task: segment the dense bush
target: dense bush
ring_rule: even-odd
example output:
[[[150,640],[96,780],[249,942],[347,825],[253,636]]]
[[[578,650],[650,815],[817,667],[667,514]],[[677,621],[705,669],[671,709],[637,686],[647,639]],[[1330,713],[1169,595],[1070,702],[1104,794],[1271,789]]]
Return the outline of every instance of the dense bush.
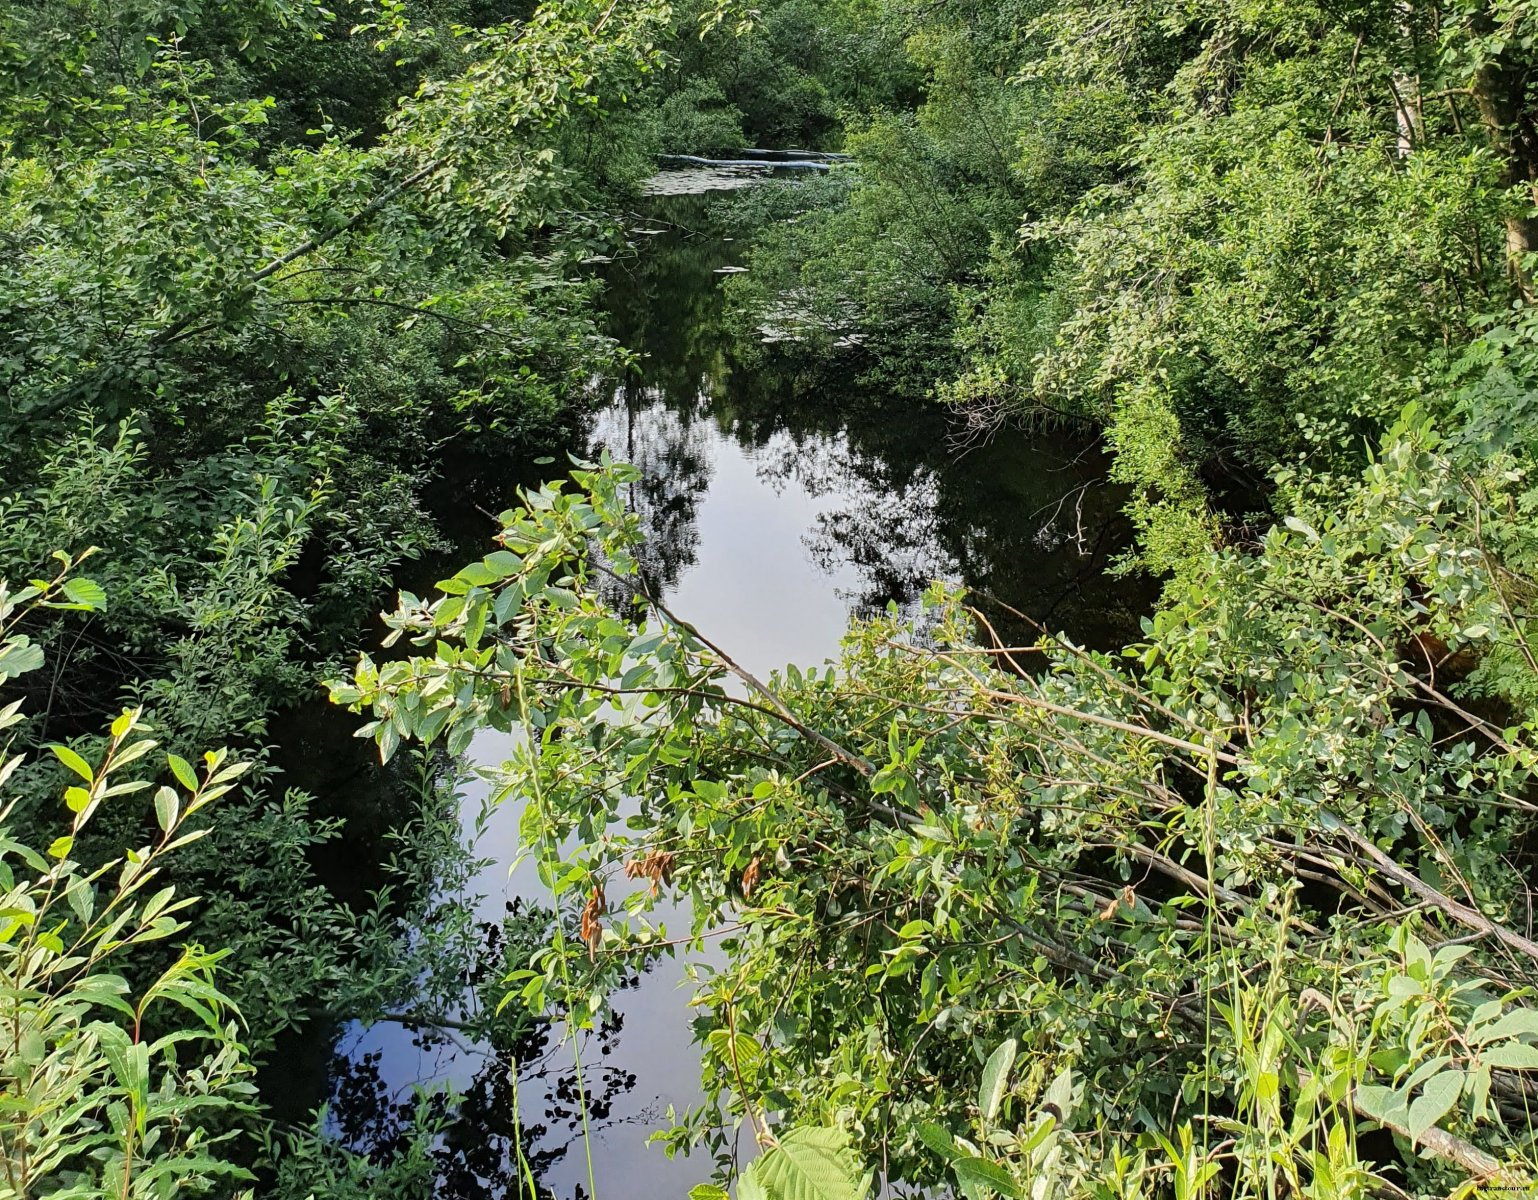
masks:
[[[727,956],[698,980],[705,1076],[713,1103],[679,1121],[672,1140],[733,1147],[732,1119],[752,1126],[767,1157],[739,1186],[789,1198],[816,1176],[828,1195],[864,1195],[867,1166],[905,1183],[1013,1195],[1133,1196],[1222,1194],[1364,1196],[1391,1185],[1421,1193],[1532,1179],[1538,1151],[1525,1111],[1538,1027],[1530,1002],[1538,948],[1524,933],[1534,780],[1532,580],[1491,560],[1531,561],[1530,430],[1520,419],[1444,436],[1412,408],[1358,479],[1305,470],[1279,480],[1287,516],[1249,551],[1208,552],[1118,659],[1054,640],[1016,651],[987,641],[987,622],[942,591],[916,627],[894,616],[855,627],[837,664],[758,681],[646,591],[634,573],[639,524],[621,503],[628,467],[578,475],[579,491],[546,487],[505,517],[500,549],[462,571],[431,601],[406,596],[389,625],[433,653],[412,661],[362,662],[332,697],[373,711],[372,732],[388,756],[410,735],[460,746],[479,727],[523,729],[504,786],[530,801],[521,834],[558,900],[565,928],[513,981],[524,1004],[598,1014],[604,989],[656,952],[670,953],[649,914],[688,897],[696,933]],[[616,585],[634,587],[646,620],[608,606]],[[654,883],[615,901],[621,876]]]
[[[345,895],[322,886],[316,867],[342,832],[340,816],[284,782],[272,745],[277,717],[317,698],[322,668],[356,646],[401,565],[444,547],[428,498],[447,451],[530,456],[562,433],[619,351],[600,331],[581,262],[613,244],[611,221],[589,211],[646,169],[637,117],[604,117],[656,67],[665,5],[357,3],[335,13],[304,0],[252,4],[44,3],[0,7],[0,435],[0,578],[51,577],[54,551],[94,546],[90,600],[31,629],[22,661],[48,663],[6,682],[17,703],[5,822],[16,847],[51,844],[66,770],[40,747],[98,764],[117,742],[98,733],[118,712],[153,713],[159,745],[191,761],[207,745],[234,744],[250,770],[216,822],[183,807],[198,838],[155,869],[181,893],[203,892],[185,936],[230,953],[218,983],[242,1012],[244,1048],[205,1081],[211,1092],[273,1054],[278,1038],[333,1006],[366,1020],[387,1013],[460,953],[474,922],[429,908],[469,862],[442,762],[385,774],[375,783],[377,836],[409,840],[351,878]],[[144,839],[143,812],[109,804],[79,835],[68,867],[87,877]],[[161,1137],[160,1195],[197,1181],[175,1163],[203,1120],[188,1098],[185,1128]],[[207,1127],[223,1134],[258,1129],[261,1118],[231,1109]],[[136,960],[146,984],[164,963],[153,946]],[[6,1087],[6,1110],[28,1128],[27,1101]],[[254,1162],[258,1147],[241,1138],[225,1165]],[[65,1128],[101,1117],[95,1108],[56,1113]],[[432,947],[402,934],[417,920],[435,932]],[[194,955],[184,973],[201,979],[210,960]],[[597,121],[608,125],[601,152],[592,145]],[[356,853],[370,831],[349,830]]]

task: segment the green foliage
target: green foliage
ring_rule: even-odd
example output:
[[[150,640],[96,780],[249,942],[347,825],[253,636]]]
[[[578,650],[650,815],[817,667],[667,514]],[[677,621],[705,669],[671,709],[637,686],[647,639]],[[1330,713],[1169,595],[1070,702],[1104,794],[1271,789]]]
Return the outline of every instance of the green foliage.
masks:
[[[727,98],[719,83],[713,80],[694,80],[669,95],[658,106],[655,117],[659,130],[659,148],[664,152],[697,155],[725,155],[748,144],[744,130],[742,114]]]
[[[727,961],[695,968],[710,1105],[671,1136],[731,1145],[709,1118],[718,1102],[758,1130],[836,1128],[894,1177],[919,1185],[953,1177],[968,1194],[1137,1194],[1145,1175],[1194,1197],[1223,1170],[1244,1196],[1287,1185],[1318,1195],[1366,1194],[1380,1170],[1352,1147],[1358,1117],[1419,1140],[1436,1124],[1435,1168],[1409,1167],[1432,1183],[1532,1156],[1529,1127],[1498,1121],[1466,1079],[1521,1096],[1522,1016],[1509,1021],[1493,1061],[1439,1050],[1473,1026],[1477,989],[1498,980],[1479,1021],[1518,1011],[1533,974],[1521,933],[1523,796],[1538,762],[1531,712],[1495,724],[1446,691],[1447,661],[1488,642],[1530,651],[1527,627],[1476,546],[1486,511],[1526,484],[1508,465],[1470,478],[1470,460],[1411,411],[1358,482],[1307,472],[1284,482],[1291,512],[1253,551],[1206,555],[1120,662],[1055,641],[1040,646],[1044,670],[1015,675],[1004,652],[981,648],[959,599],[938,593],[919,631],[892,617],[853,629],[837,665],[757,680],[635,582],[636,523],[620,503],[628,468],[577,471],[577,493],[550,486],[504,517],[502,548],[443,583],[435,600],[407,596],[388,623],[426,652],[413,660],[363,661],[332,698],[373,710],[369,732],[387,756],[408,736],[462,745],[478,726],[525,731],[505,769],[504,793],[533,797],[521,836],[557,902],[561,928],[516,984],[523,1003],[592,1013],[629,954],[643,961],[661,941],[646,889],[608,903],[617,874],[667,879]],[[1475,999],[1421,1006],[1451,1026],[1444,1036],[1382,999],[1414,994],[1382,961],[1402,930],[1402,893],[1415,897],[1447,983]],[[1203,1132],[1213,1112],[1234,1126],[1229,1142]],[[1402,1118],[1371,1088],[1394,1089],[1408,1101]]]
[[[259,744],[269,711],[306,690],[315,664],[351,635],[396,566],[437,544],[421,498],[443,437],[473,429],[513,440],[548,431],[614,353],[586,310],[591,287],[572,278],[572,258],[592,253],[590,223],[564,216],[586,185],[556,157],[564,122],[575,112],[602,106],[656,61],[650,38],[668,14],[653,6],[546,5],[522,20],[474,26],[451,4],[363,6],[364,23],[349,31],[318,5],[38,5],[6,10],[1,40],[17,74],[0,99],[0,148],[8,184],[0,201],[1,386],[6,394],[3,557],[18,572],[34,570],[55,545],[101,545],[100,574],[116,600],[92,638],[67,625],[51,631],[80,656],[69,670],[97,669],[108,693],[129,687],[188,743],[235,734]],[[275,101],[262,88],[297,41],[373,77],[378,95],[367,118],[279,136],[264,125]],[[87,717],[64,699],[59,719]]]
[[[4,558],[26,571],[53,545],[107,546],[121,660],[106,664],[119,685],[141,683],[162,718],[193,741],[236,732],[257,740],[266,711],[307,686],[307,668],[352,632],[392,569],[435,544],[421,500],[443,438],[474,430],[512,443],[548,434],[615,354],[588,311],[591,287],[573,277],[574,262],[593,253],[594,223],[570,214],[589,186],[556,153],[573,114],[601,107],[654,64],[664,8],[545,5],[523,21],[469,26],[451,4],[365,6],[369,21],[348,33],[318,7],[277,4],[233,18],[224,6],[31,6],[7,15],[4,41],[28,84],[0,101],[0,146],[7,182],[0,204],[3,430],[10,453],[0,483],[7,509]],[[264,71],[296,37],[338,39],[335,54],[388,90],[359,125],[271,135]],[[304,558],[324,564],[312,586],[296,585]]]
[[[842,1130],[822,1128],[797,1128],[777,1138],[771,1148],[753,1162],[738,1181],[737,1200],[863,1200],[870,1192],[872,1180],[869,1174],[862,1175],[858,1157],[850,1148],[848,1136]]]
[[[424,1098],[402,1153],[387,1163],[373,1164],[333,1144],[321,1118],[313,1129],[274,1132],[263,1117],[251,1076],[283,1030],[301,1025],[321,1001],[366,1022],[398,1015],[424,1025],[446,1020],[489,1040],[527,1027],[492,1019],[500,993],[466,1014],[465,987],[521,965],[546,923],[538,913],[509,918],[500,962],[481,963],[482,930],[464,904],[480,864],[464,849],[458,796],[440,784],[437,764],[424,770],[417,813],[391,835],[400,848],[385,866],[386,885],[353,912],[317,884],[304,856],[337,834],[336,822],[314,822],[306,798],[292,793],[276,805],[230,793],[251,765],[219,752],[191,762],[152,738],[142,708],[123,711],[104,740],[47,744],[43,763],[12,752],[26,740],[23,700],[0,707],[0,730],[9,739],[0,768],[0,985],[0,1195],[165,1196],[231,1188],[260,1163],[273,1173],[280,1194],[309,1194],[324,1180],[330,1195],[417,1194],[431,1177],[431,1147],[454,1110],[442,1097]],[[37,610],[96,611],[104,604],[104,588],[75,571],[85,558],[60,555],[58,573],[13,593],[0,581],[0,684],[40,671],[46,658],[17,625]],[[70,821],[57,837],[56,799],[39,809],[34,780],[59,778]],[[151,792],[142,767],[158,754],[166,782]],[[192,934],[217,951],[169,943]],[[190,886],[209,890],[206,901],[183,899]],[[22,839],[42,828],[41,851]]]
[[[669,49],[675,69],[656,85],[654,121],[662,151],[699,154],[750,147],[832,149],[841,140],[840,109],[883,103],[906,88],[907,78],[892,56],[896,46],[883,30],[865,20],[861,4],[840,0],[771,0],[743,13],[732,31],[710,32],[721,23],[714,0],[676,4]]]
[[[338,14],[312,3],[45,3],[0,11],[0,410],[0,575],[25,578],[47,570],[54,547],[95,545],[94,583],[66,575],[45,602],[69,611],[0,647],[0,682],[15,678],[19,703],[8,832],[19,844],[49,844],[61,777],[77,762],[98,763],[114,744],[92,733],[122,707],[155,713],[159,742],[181,762],[204,745],[234,742],[251,765],[246,794],[226,799],[218,822],[182,803],[172,814],[189,839],[160,871],[160,883],[207,894],[185,936],[233,952],[221,985],[248,1021],[238,1061],[268,1059],[278,1037],[333,1005],[370,1020],[463,985],[461,968],[477,930],[436,891],[471,874],[442,762],[423,764],[420,789],[387,775],[376,824],[407,838],[345,898],[320,885],[316,867],[343,830],[309,795],[276,784],[275,716],[311,699],[320,666],[350,648],[400,566],[443,546],[427,501],[447,448],[512,454],[559,434],[599,377],[623,360],[597,323],[581,263],[613,245],[611,221],[584,211],[638,174],[640,132],[615,139],[630,93],[654,71],[671,10],[659,3],[488,6],[445,0],[350,5]],[[109,803],[80,834],[69,861],[88,877],[143,840],[144,811]],[[257,1117],[187,1110],[185,1123],[139,1151],[165,1155],[162,1189],[174,1189],[179,1140],[254,1129]],[[175,965],[150,946],[136,957],[135,988]],[[612,127],[606,144],[591,145],[599,121]]]
[[[1525,932],[1538,749],[1534,262],[1531,6],[1062,0],[679,5],[555,0],[511,14],[453,0],[390,0],[338,16],[305,3],[42,3],[0,12],[0,221],[1,555],[27,588],[0,591],[0,683],[17,682],[0,814],[0,1132],[10,1193],[161,1195],[238,1180],[228,1147],[251,1122],[234,997],[257,1055],[328,996],[357,1016],[431,1023],[464,997],[475,923],[451,898],[475,868],[430,760],[387,885],[354,913],[317,885],[307,859],[338,832],[301,794],[226,800],[227,825],[202,812],[242,768],[189,748],[237,737],[264,778],[272,712],[299,699],[400,563],[437,546],[423,497],[447,440],[506,450],[546,437],[620,355],[596,325],[578,266],[610,247],[609,223],[582,211],[641,173],[648,149],[726,150],[739,143],[841,145],[855,160],[807,189],[769,188],[738,205],[784,218],[729,286],[747,326],[900,390],[934,391],[982,431],[1014,421],[1091,421],[1103,427],[1145,565],[1170,578],[1140,642],[1110,656],[1048,638],[1028,665],[950,592],[852,629],[837,663],[757,679],[646,588],[630,467],[584,466],[505,513],[499,547],[387,618],[410,657],[367,657],[330,689],[391,761],[411,739],[461,753],[479,728],[517,732],[498,794],[527,800],[520,837],[555,905],[511,930],[497,966],[522,1014],[499,1028],[483,993],[466,1024],[501,1047],[544,1018],[590,1027],[627,973],[681,947],[658,917],[682,899],[720,957],[691,964],[707,1101],[661,1137],[728,1155],[746,1124],[764,1151],[736,1180],[739,1200],[852,1200],[893,1182],[981,1197],[1440,1194],[1533,1184],[1538,950]],[[410,1195],[428,1187],[446,1100],[423,1096],[416,1133],[391,1161],[365,1162],[307,1135],[267,1140],[280,1188]],[[123,769],[151,754],[141,705],[158,713],[171,780],[139,807]],[[239,961],[216,987],[217,951],[168,954],[193,884],[213,892],[194,932]],[[62,613],[30,641],[13,622],[36,606]],[[99,545],[88,580],[54,547]],[[56,837],[51,812],[61,788],[72,823]]]
[[[153,786],[134,766],[157,749],[138,710],[126,710],[115,720],[99,761],[89,761],[64,745],[49,747],[74,780],[63,792],[69,820],[43,853],[14,838],[15,798],[0,807],[0,1083],[0,1196],[164,1197],[248,1177],[228,1156],[232,1117],[249,1110],[253,1092],[235,1010],[215,982],[215,966],[225,954],[187,945],[166,966],[143,973],[147,947],[187,931],[185,912],[193,902],[164,884],[164,860],[205,832],[190,824],[200,811],[230,791],[246,767],[222,752],[206,754],[199,770],[172,754],[164,762],[174,782],[160,785],[153,798],[155,832],[149,842],[101,864],[82,862],[74,849],[104,805],[122,806]],[[12,594],[0,589],[0,648],[14,649],[22,605],[95,607],[101,590],[86,578],[61,576]],[[24,760],[8,753],[0,769],[0,786],[11,784]],[[19,701],[0,709],[0,731],[21,721]]]
[[[865,36],[901,46],[917,95],[845,111],[846,146],[857,158],[847,199],[762,240],[734,292],[756,321],[788,304],[839,334],[803,342],[906,390],[932,390],[982,432],[1018,421],[1090,420],[1105,427],[1141,538],[1139,562],[1162,574],[1178,573],[1237,531],[1277,465],[1300,455],[1349,474],[1412,398],[1443,419],[1456,407],[1445,371],[1495,310],[1530,294],[1532,143],[1521,134],[1531,50],[1529,5],[1460,8],[1216,3],[1173,14],[1158,5],[1040,2],[867,7]]]
[[[446,1109],[429,1095],[417,1095],[410,1143],[384,1162],[348,1152],[326,1136],[323,1128],[317,1133],[307,1132],[286,1138],[282,1148],[273,1155],[278,1165],[272,1194],[297,1197],[324,1197],[328,1200],[410,1200],[432,1194],[436,1166],[431,1153],[435,1140],[447,1126]]]

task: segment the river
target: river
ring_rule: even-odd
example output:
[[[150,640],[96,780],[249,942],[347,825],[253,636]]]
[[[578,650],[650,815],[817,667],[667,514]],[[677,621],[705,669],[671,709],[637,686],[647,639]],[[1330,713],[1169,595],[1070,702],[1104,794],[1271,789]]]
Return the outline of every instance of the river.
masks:
[[[1092,646],[1121,644],[1150,605],[1147,586],[1107,574],[1108,562],[1128,539],[1098,449],[1088,434],[1036,438],[1010,432],[960,454],[946,416],[934,406],[872,393],[850,383],[854,366],[810,361],[791,344],[760,345],[749,324],[729,321],[723,281],[743,266],[749,235],[722,220],[715,189],[740,182],[718,173],[676,174],[634,214],[636,253],[606,265],[605,307],[614,337],[641,356],[637,370],[599,404],[566,450],[592,454],[602,447],[645,472],[630,498],[651,531],[646,568],[670,606],[755,672],[822,662],[834,654],[850,620],[893,604],[911,605],[935,577],[960,581]],[[701,1096],[681,964],[665,961],[618,995],[612,1025],[573,1048],[541,1026],[507,1047],[470,1044],[453,1030],[420,1030],[389,1022],[364,1028],[340,1014],[280,1065],[295,1104],[326,1095],[336,1138],[381,1156],[399,1144],[415,1087],[450,1085],[466,1097],[439,1140],[434,1168],[438,1198],[521,1195],[512,1148],[520,1138],[542,1189],[558,1197],[680,1197],[712,1172],[709,1161],[665,1158],[646,1136]],[[517,804],[485,812],[490,783],[475,776],[462,789],[463,818],[488,865],[475,881],[479,915],[493,944],[506,916],[543,900],[531,863],[515,867]],[[473,769],[494,774],[508,743],[490,733],[475,740],[469,755]],[[491,485],[504,508],[539,469],[519,463]],[[483,553],[491,530],[467,508],[465,558]],[[354,848],[344,843],[331,868],[362,888]],[[587,1144],[574,1077],[580,1051],[589,1128]],[[325,773],[323,739],[295,778]],[[339,776],[328,790],[345,794],[350,776]]]

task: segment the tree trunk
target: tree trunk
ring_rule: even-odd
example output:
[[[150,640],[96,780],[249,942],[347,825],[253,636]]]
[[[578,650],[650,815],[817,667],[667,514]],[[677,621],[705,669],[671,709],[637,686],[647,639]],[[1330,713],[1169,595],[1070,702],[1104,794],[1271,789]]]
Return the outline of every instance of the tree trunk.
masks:
[[[1492,146],[1503,162],[1502,182],[1509,188],[1523,187],[1528,205],[1538,202],[1538,125],[1526,100],[1532,65],[1526,52],[1510,44],[1498,54],[1481,60],[1473,82],[1473,95]],[[1526,212],[1510,214],[1505,220],[1508,267],[1524,298],[1531,300],[1534,295],[1527,259],[1538,246],[1538,221]],[[1478,13],[1470,24],[1475,37],[1488,37],[1497,29],[1487,9]]]

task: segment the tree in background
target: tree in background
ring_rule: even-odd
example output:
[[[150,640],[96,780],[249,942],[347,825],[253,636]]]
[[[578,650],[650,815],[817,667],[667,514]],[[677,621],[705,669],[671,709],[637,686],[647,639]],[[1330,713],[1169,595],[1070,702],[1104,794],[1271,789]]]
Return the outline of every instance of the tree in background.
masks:
[[[762,243],[751,274],[731,282],[743,306],[760,309],[788,289],[867,334],[849,364],[920,389],[939,378],[938,392],[984,431],[1012,422],[1085,420],[1105,427],[1144,536],[1141,561],[1167,573],[1225,536],[1243,536],[1243,519],[1278,464],[1304,459],[1349,471],[1412,398],[1440,416],[1452,411],[1451,366],[1472,340],[1529,291],[1531,13],[1526,5],[1200,5],[1175,15],[1162,6],[1030,3],[882,7],[871,17],[919,75],[920,102],[911,110],[874,106],[846,117],[846,144],[858,159],[846,191]]]
[[[581,133],[655,67],[666,5],[383,3],[343,8],[277,0],[269,4],[39,3],[0,9],[0,439],[0,576],[25,579],[45,571],[57,546],[101,546],[91,564],[102,602],[57,615],[31,633],[46,663],[9,683],[28,716],[9,732],[28,760],[10,776],[6,823],[17,846],[49,845],[66,768],[38,749],[47,742],[97,764],[114,743],[97,732],[123,707],[154,713],[160,746],[191,761],[205,745],[235,743],[252,768],[216,823],[184,810],[201,836],[172,855],[160,880],[208,898],[187,916],[194,939],[232,952],[220,981],[245,1018],[243,1060],[266,1061],[280,1036],[336,1003],[362,1015],[394,1013],[435,955],[447,965],[479,930],[470,918],[422,909],[471,869],[442,763],[385,776],[378,825],[409,841],[344,897],[322,886],[315,867],[342,829],[310,796],[283,787],[272,752],[274,715],[314,697],[321,664],[351,646],[399,565],[443,546],[426,498],[449,443],[495,455],[556,438],[618,350],[598,329],[580,263],[610,243],[609,224],[588,211],[642,159],[607,153],[608,178],[586,168]],[[110,804],[82,829],[69,861],[86,877],[144,838],[141,812]],[[457,948],[401,936],[417,918]],[[255,1130],[261,1118],[228,1115],[228,1129]],[[152,948],[134,985],[155,978]],[[244,1140],[231,1161],[250,1163],[256,1151]]]

